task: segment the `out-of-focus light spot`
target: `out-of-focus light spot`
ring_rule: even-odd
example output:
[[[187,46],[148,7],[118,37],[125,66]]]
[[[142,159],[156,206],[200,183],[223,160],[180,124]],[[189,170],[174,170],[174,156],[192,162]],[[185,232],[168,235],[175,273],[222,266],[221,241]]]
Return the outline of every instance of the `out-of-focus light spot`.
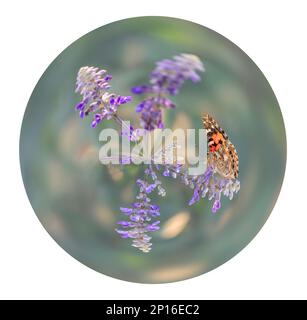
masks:
[[[100,224],[104,226],[113,227],[115,224],[115,217],[112,211],[109,207],[99,205],[95,207],[93,213],[95,220]]]
[[[74,183],[74,176],[64,168],[63,163],[59,162],[61,161],[57,159],[50,159],[47,166],[47,171],[46,169],[48,180],[49,188],[51,192],[56,193],[68,192],[68,191],[73,189]]]
[[[173,130],[178,128],[182,129],[186,129],[193,128],[193,125],[190,118],[184,113],[183,112],[179,112],[176,116],[174,123],[172,128]]]
[[[207,267],[203,264],[197,263],[190,263],[190,264],[179,266],[173,266],[162,268],[159,269],[152,272],[148,275],[148,279],[149,281],[158,282],[168,282],[181,280],[199,275],[201,273],[207,272],[206,271]]]
[[[98,151],[97,147],[91,144],[88,143],[81,146],[80,147],[77,153],[77,159],[79,164],[91,164],[98,161]]]
[[[135,67],[140,64],[140,66],[143,62],[147,53],[145,52],[147,51],[146,47],[143,42],[137,39],[130,38],[124,45],[123,52],[125,52],[126,53],[122,55],[122,64],[127,68],[131,67],[129,68]]]
[[[165,222],[160,232],[161,237],[168,239],[173,238],[179,235],[184,230],[188,223],[190,219],[190,213],[188,212],[179,212]]]
[[[123,189],[120,195],[121,201],[126,203],[128,202],[132,202],[134,198],[133,189],[132,190],[131,185],[129,185]]]
[[[123,177],[123,173],[121,169],[115,166],[108,166],[108,171],[113,181],[118,181],[122,179]]]
[[[49,212],[49,213],[41,217],[43,224],[51,235],[54,237],[58,237],[63,239],[67,235],[67,231],[65,227],[64,223],[61,217],[58,213],[53,212]]]
[[[210,229],[206,231],[208,232],[207,233],[213,236],[217,234],[216,233],[220,232],[231,223],[232,217],[233,219],[234,213],[233,208],[229,208],[226,210],[224,210],[221,216],[221,217],[215,225],[212,225]]]
[[[60,150],[62,154],[66,155],[70,155],[75,153],[76,149],[78,148],[78,144],[80,140],[80,132],[78,124],[77,119],[71,119],[67,121],[67,122],[59,132],[58,137],[58,145]]]

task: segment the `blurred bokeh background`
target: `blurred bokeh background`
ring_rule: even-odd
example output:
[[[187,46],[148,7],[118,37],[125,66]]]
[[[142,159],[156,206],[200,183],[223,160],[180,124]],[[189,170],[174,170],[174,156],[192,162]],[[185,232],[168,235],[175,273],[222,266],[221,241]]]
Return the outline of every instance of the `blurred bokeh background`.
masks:
[[[74,257],[89,267],[107,275],[124,280],[145,283],[158,283],[182,280],[202,274],[220,265],[232,257],[249,243],[266,221],[277,199],[282,183],[286,160],[286,139],[282,115],[273,92],[264,76],[251,59],[234,44],[215,32],[199,25],[178,19],[157,17],[143,17],[119,21],[99,28],[80,38],[61,53],[51,64],[42,76],[32,94],[25,113],[20,138],[20,157],[22,174],[27,193],[35,212],[42,224],[59,245]],[[153,249],[149,254],[145,254],[130,246],[131,241],[119,238],[114,229],[120,217],[119,206],[125,206],[132,202],[136,194],[134,180],[143,170],[138,166],[131,166],[122,170],[118,167],[109,167],[101,165],[98,159],[98,151],[102,144],[97,139],[100,129],[114,125],[106,121],[98,128],[90,129],[91,118],[80,120],[73,106],[80,100],[80,96],[74,93],[76,75],[81,66],[96,66],[107,69],[113,76],[112,91],[129,96],[130,87],[147,82],[149,73],[154,67],[154,62],[180,53],[191,53],[199,56],[206,69],[199,84],[186,83],[175,100],[177,108],[166,113],[167,126],[175,128],[202,128],[201,115],[205,112],[212,114],[229,135],[239,154],[241,190],[232,201],[223,198],[221,210],[216,214],[211,214],[210,205],[206,199],[191,207],[187,205],[193,191],[171,178],[161,178],[168,192],[165,198],[154,197],[153,201],[161,206],[161,231],[153,233]],[[140,100],[137,96],[133,102],[121,108],[119,115],[137,125],[135,107]]]

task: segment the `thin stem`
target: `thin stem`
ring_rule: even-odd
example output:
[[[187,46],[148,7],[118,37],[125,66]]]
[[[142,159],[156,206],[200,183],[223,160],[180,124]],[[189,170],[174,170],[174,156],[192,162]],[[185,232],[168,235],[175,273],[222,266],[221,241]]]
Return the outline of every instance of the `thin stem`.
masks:
[[[126,132],[129,132],[129,135],[132,141],[136,141],[137,140],[137,136],[136,134],[130,126],[128,126],[126,122],[116,114],[114,114],[113,117],[118,124],[119,124],[122,129],[125,129]]]

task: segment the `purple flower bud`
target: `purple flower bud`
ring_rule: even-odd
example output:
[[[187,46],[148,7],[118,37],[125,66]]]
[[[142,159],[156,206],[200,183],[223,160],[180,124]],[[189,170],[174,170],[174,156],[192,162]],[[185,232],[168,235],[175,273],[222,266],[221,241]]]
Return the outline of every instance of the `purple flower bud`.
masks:
[[[166,108],[175,108],[176,106],[170,99],[164,98],[162,102],[162,105]]]
[[[167,177],[170,176],[170,172],[167,168],[163,173],[163,176]]]
[[[177,88],[173,88],[171,87],[167,89],[169,90],[168,91],[170,95],[176,95],[178,93],[178,89]]]
[[[160,207],[157,205],[150,205],[151,210],[160,210]]]
[[[208,166],[204,174],[204,182],[208,182],[212,176],[213,174],[213,167],[209,166]]]
[[[142,207],[143,204],[139,202],[134,202],[133,205],[135,208],[139,208]]]
[[[85,117],[85,113],[82,109],[79,113],[80,118],[84,118]]]
[[[129,231],[119,230],[121,229],[115,229],[116,232],[123,238],[129,238]]]
[[[117,224],[118,224],[125,228],[134,226],[134,224],[128,221],[118,221]]]
[[[131,92],[137,95],[139,94],[143,94],[144,93],[149,89],[148,86],[144,85],[140,86],[138,86],[131,88]]]
[[[160,224],[160,221],[157,221],[153,223],[148,225],[146,228],[146,230],[151,232],[159,230],[161,228],[157,225]]]
[[[220,200],[215,200],[212,207],[212,212],[215,213],[221,208],[221,204]]]
[[[149,194],[150,193],[156,188],[156,184],[152,184],[150,185],[145,188],[145,192]]]
[[[137,214],[132,215],[130,216],[130,220],[134,222],[139,222],[141,220],[141,216]]]
[[[119,104],[125,104],[131,101],[132,99],[132,97],[130,96],[121,96],[119,100]]]
[[[153,217],[161,216],[160,215],[160,211],[158,210],[149,210],[148,213]]]
[[[139,104],[136,108],[136,112],[139,112],[137,113],[142,112],[142,110],[143,110],[145,105],[144,100],[143,102]]]
[[[194,204],[196,202],[200,200],[200,194],[199,196],[200,191],[198,187],[196,187],[194,191],[193,197],[192,198],[189,202],[189,204],[190,206]]]
[[[147,210],[141,209],[136,209],[136,213],[140,215],[143,215],[147,213]]]
[[[83,110],[84,109],[86,104],[82,101],[83,102],[79,102],[79,103],[75,105],[75,110]]]
[[[132,213],[133,211],[133,209],[131,208],[120,207],[120,211],[123,213],[128,215]]]
[[[104,81],[108,81],[112,80],[112,75],[107,75],[104,77]]]
[[[191,74],[189,78],[192,82],[199,82],[201,79],[199,75],[195,72],[191,73]]]
[[[93,120],[91,124],[91,127],[94,128],[97,126],[98,122],[95,120]]]

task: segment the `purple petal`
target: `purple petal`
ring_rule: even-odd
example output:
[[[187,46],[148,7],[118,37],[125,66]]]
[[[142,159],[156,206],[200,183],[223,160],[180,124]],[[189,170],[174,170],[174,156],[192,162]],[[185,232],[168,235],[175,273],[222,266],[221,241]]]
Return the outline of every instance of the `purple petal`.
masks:
[[[175,108],[176,106],[170,99],[164,98],[162,102],[162,105],[166,108]]]
[[[140,186],[143,187],[145,187],[145,182],[141,179],[137,179],[136,183]]]
[[[85,108],[85,104],[82,100],[82,102],[79,102],[79,103],[75,105],[75,109],[78,110],[83,110]]]
[[[157,205],[150,205],[150,208],[153,210],[160,210],[160,207]]]
[[[215,213],[221,208],[221,204],[220,200],[215,200],[213,205],[212,208],[212,212]]]
[[[205,179],[204,177],[204,182],[209,182],[210,179],[213,173],[213,169],[210,165],[209,168],[208,166],[204,174]]]
[[[137,214],[132,215],[130,217],[131,221],[135,222],[139,222],[141,220],[141,216]]]
[[[131,96],[124,96],[126,97],[122,96],[120,100],[120,104],[124,104],[129,102],[133,99],[132,98]]]
[[[118,96],[115,100],[115,101],[114,105],[118,105],[121,104],[122,97],[120,96]]]
[[[148,225],[146,228],[147,231],[151,232],[159,230],[161,228],[157,225],[160,224],[160,221],[157,221],[153,223]]]
[[[137,214],[142,215],[147,213],[147,210],[141,209],[137,209],[136,212]]]
[[[176,88],[170,88],[172,87],[168,88],[169,94],[172,95],[176,95],[178,93],[178,89]]]
[[[133,205],[135,208],[139,208],[142,207],[142,203],[138,202],[134,202],[136,203],[133,203]]]
[[[144,93],[148,90],[148,86],[144,85],[140,86],[138,86],[131,88],[131,92],[137,95],[139,94],[143,94]]]
[[[108,81],[112,80],[112,75],[107,75],[104,77],[104,81]]]
[[[99,122],[102,120],[102,115],[100,114],[95,114],[95,116],[94,116],[96,121]]]
[[[120,229],[115,229],[116,232],[123,238],[129,238],[129,231],[119,230]]]
[[[190,206],[194,204],[195,202],[199,201],[200,198],[199,193],[199,188],[195,188],[194,193],[192,198],[189,202],[189,204]]]
[[[149,186],[145,188],[145,192],[149,194],[150,193],[156,188],[156,184],[153,184],[149,185]]]
[[[145,103],[143,102],[139,104],[136,108],[136,112],[138,112],[138,113],[142,111],[144,109],[145,105]]]
[[[160,211],[158,210],[149,210],[148,212],[151,216],[155,217],[160,216]]]
[[[191,81],[195,83],[200,81],[201,79],[201,78],[196,72],[192,72],[194,73],[191,73],[190,77],[189,77]]]
[[[118,221],[117,224],[118,224],[125,228],[130,227],[134,227],[135,225],[134,223],[127,221]]]
[[[163,173],[163,176],[167,177],[170,176],[170,172],[167,168]]]
[[[131,208],[120,207],[120,211],[125,214],[131,214],[133,211],[133,209]]]

